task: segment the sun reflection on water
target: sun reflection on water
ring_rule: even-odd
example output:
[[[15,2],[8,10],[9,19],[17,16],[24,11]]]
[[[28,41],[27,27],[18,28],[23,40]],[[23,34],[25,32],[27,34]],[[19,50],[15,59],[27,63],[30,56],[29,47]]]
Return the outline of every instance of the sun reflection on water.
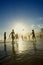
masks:
[[[23,42],[22,38],[19,38],[18,43],[18,48],[20,53],[24,50],[23,43]]]

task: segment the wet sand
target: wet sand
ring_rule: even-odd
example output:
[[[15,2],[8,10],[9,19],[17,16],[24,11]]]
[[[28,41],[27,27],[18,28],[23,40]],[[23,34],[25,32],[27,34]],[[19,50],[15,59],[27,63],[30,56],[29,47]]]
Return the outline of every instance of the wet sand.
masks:
[[[2,51],[4,49],[0,50],[0,65],[43,65],[43,46],[42,46],[43,45],[43,40],[39,40],[36,42],[36,47],[35,47],[34,43],[31,45],[32,42],[30,42],[28,41],[28,43],[27,43],[27,41],[26,42],[27,44],[25,44],[23,46],[22,45],[20,49],[21,52],[17,53],[16,52],[15,49],[12,47],[12,52],[11,51]],[[30,46],[28,46],[29,44],[28,43],[30,43]],[[39,43],[39,42],[41,42]],[[2,47],[4,47],[2,46]],[[31,48],[31,47],[33,47]],[[22,42],[23,43],[23,42]],[[27,45],[27,46],[26,45]],[[33,45],[33,46],[32,45]],[[9,49],[9,48],[8,48]],[[22,50],[22,51],[21,50]]]
[[[11,56],[7,56],[3,58],[3,61],[1,58],[2,62],[1,60],[0,65],[43,65],[43,55],[34,54],[32,55],[28,53],[24,54],[16,55]]]

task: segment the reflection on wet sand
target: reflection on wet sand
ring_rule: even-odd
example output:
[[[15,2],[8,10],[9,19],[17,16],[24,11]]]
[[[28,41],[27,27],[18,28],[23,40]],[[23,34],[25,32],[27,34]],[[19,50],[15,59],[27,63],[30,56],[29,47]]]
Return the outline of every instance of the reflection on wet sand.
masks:
[[[14,47],[15,43],[13,40],[11,44],[12,44],[12,60],[13,64],[14,64],[18,63],[16,61],[16,56],[15,45]]]
[[[36,46],[36,41],[33,41],[33,46],[35,54],[36,54],[37,49]]]
[[[6,43],[4,43],[4,51],[6,52],[7,51],[6,48]]]
[[[14,46],[15,42],[12,42],[12,53],[14,56],[15,52]]]

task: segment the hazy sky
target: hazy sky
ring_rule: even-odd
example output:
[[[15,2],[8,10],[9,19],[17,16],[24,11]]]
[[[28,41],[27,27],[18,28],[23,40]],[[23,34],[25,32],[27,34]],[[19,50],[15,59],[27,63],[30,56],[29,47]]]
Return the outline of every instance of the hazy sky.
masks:
[[[24,24],[25,26],[25,24],[29,26],[29,25],[34,26],[38,27],[36,26],[40,27],[41,26],[42,28],[43,24],[43,0],[0,0],[0,34],[2,34],[2,32],[6,31],[10,31],[8,30],[12,29],[10,28],[14,26],[16,22],[23,22]]]

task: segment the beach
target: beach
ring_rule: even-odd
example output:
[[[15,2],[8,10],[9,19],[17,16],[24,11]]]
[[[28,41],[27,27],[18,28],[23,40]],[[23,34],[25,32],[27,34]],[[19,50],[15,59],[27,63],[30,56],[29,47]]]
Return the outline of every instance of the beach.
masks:
[[[16,41],[13,48],[12,45],[11,43],[6,43],[6,47],[4,49],[4,43],[0,43],[0,65],[43,65],[43,39],[38,39],[36,42],[32,41],[24,41],[20,40],[18,41],[20,42]],[[18,44],[18,45],[17,46],[17,44]]]

